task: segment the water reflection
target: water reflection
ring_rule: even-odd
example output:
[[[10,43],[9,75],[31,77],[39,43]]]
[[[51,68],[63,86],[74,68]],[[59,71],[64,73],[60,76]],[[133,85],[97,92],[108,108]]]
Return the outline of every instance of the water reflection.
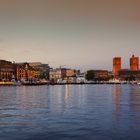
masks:
[[[113,116],[113,125],[114,123],[113,129],[117,130],[114,132],[121,133],[122,133],[126,135],[124,129],[127,130],[129,136],[130,135],[133,133],[135,133],[135,137],[139,137],[138,130],[140,130],[139,126],[140,122],[140,87],[137,85],[113,85],[112,88],[112,93],[113,113],[112,118]]]
[[[44,93],[44,88],[38,87],[35,88],[31,87],[26,87],[22,86],[24,87],[17,87],[16,90],[16,104],[19,109],[27,110],[41,108],[47,108],[49,105],[48,87],[46,87],[45,94],[41,94]]]
[[[118,85],[113,85],[112,88],[112,95],[113,109],[113,115],[116,119],[118,115],[119,116],[120,111],[121,107],[121,102],[122,90],[121,85],[120,85],[116,84]]]
[[[84,103],[86,99],[86,86],[82,86],[78,85],[80,86],[67,85],[64,85],[60,86],[50,87],[49,91],[51,96],[50,101],[50,107],[53,112],[54,110],[63,114],[64,113],[70,113],[71,110],[75,108],[81,107]]]
[[[88,139],[92,139],[101,140],[106,139],[110,140],[115,139],[130,139],[128,138],[139,139],[140,137],[140,125],[140,87],[137,85],[62,85],[60,86],[53,86],[19,87],[2,87],[0,90],[0,139],[5,140],[27,140],[31,139],[36,140],[40,139],[44,140],[49,139],[51,140],[56,139],[67,140],[71,139],[75,140]]]
[[[130,87],[130,93],[129,91],[130,98],[129,103],[130,101],[130,107],[131,111],[135,112],[139,112],[140,110],[140,106],[139,108],[140,102],[140,89],[138,85],[134,85]]]
[[[64,103],[66,104],[68,101],[70,97],[70,91],[69,93],[70,87],[71,86],[67,85],[64,87]]]
[[[124,106],[127,106],[127,109],[129,109],[134,112],[139,112],[140,110],[140,87],[137,85],[128,85],[124,86],[120,85],[113,85],[112,88],[112,99],[113,107],[114,115],[117,115],[115,116],[119,115],[120,112],[121,114],[121,108],[122,110]]]

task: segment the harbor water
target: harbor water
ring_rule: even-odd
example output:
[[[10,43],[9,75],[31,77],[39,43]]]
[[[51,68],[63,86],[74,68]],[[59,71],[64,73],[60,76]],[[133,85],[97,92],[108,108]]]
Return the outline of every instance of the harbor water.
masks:
[[[124,85],[74,85],[36,86],[0,86],[0,140],[140,140],[140,85],[131,85]]]

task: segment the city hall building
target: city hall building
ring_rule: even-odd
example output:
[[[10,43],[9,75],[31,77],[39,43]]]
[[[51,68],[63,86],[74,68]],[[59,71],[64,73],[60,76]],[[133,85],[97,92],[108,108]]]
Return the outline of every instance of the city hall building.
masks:
[[[126,81],[130,80],[128,81],[136,80],[140,80],[140,70],[133,70],[127,69],[123,69],[119,71],[119,76],[121,80],[128,80]]]

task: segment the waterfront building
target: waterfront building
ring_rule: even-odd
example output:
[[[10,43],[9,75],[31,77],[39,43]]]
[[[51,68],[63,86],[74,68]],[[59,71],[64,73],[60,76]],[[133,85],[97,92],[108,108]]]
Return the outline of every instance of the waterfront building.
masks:
[[[140,70],[133,70],[127,69],[123,69],[119,71],[119,75],[121,80],[131,81],[140,80]]]
[[[52,81],[56,83],[58,83],[59,81],[59,83],[63,81],[65,83],[76,83],[76,79],[77,79],[76,75],[80,74],[80,70],[71,69],[63,68],[59,68],[55,69],[51,69],[50,71],[50,75],[49,73],[50,77],[50,81]]]
[[[132,57],[130,59],[130,70],[134,70],[135,71],[139,70],[139,57],[135,57],[133,54]]]
[[[100,80],[98,81],[103,80],[108,80],[108,75],[109,77],[108,72],[107,70],[93,70],[94,76],[95,81],[96,80]]]
[[[15,74],[15,64],[12,63],[12,62],[4,60],[0,60],[0,81],[11,81],[12,80],[12,76],[13,78]]]
[[[20,81],[25,80],[33,80],[39,77],[37,77],[38,73],[37,75],[38,71],[29,65],[29,63],[16,63],[16,72],[15,70],[16,74],[16,79],[18,80],[22,80]]]
[[[119,72],[121,69],[121,57],[117,57],[113,58],[113,74],[114,78],[117,78],[115,79],[119,78]]]
[[[43,64],[40,62],[33,62],[29,63],[30,66],[37,70],[38,74],[37,72],[37,77],[39,77],[41,79],[46,78],[44,79],[49,79],[50,66],[47,64]]]
[[[58,68],[56,69],[50,69],[50,71],[49,75],[50,81],[52,81],[56,83],[57,83],[57,81],[63,80],[66,76],[66,69],[64,68]]]
[[[44,78],[48,79],[49,81],[49,73],[51,68],[50,68],[49,64],[42,64],[40,68],[41,70],[41,77]]]
[[[67,83],[77,83],[77,75],[81,74],[80,73],[80,70],[72,69],[66,69],[66,77],[65,75],[64,79],[66,82]]]
[[[76,75],[80,74],[80,70],[70,69],[66,69],[66,77],[76,76]]]
[[[89,70],[89,72],[88,70],[86,74],[86,78],[89,82],[90,80],[99,81],[104,81],[109,80],[109,72],[106,70]]]

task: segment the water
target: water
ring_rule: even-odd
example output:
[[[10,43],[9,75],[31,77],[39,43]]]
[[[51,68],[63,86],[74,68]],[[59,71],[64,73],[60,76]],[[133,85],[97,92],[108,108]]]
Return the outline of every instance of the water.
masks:
[[[140,140],[140,85],[64,85],[58,86],[47,86],[23,87],[25,86],[17,87],[0,87],[0,140],[66,140],[121,140]]]

